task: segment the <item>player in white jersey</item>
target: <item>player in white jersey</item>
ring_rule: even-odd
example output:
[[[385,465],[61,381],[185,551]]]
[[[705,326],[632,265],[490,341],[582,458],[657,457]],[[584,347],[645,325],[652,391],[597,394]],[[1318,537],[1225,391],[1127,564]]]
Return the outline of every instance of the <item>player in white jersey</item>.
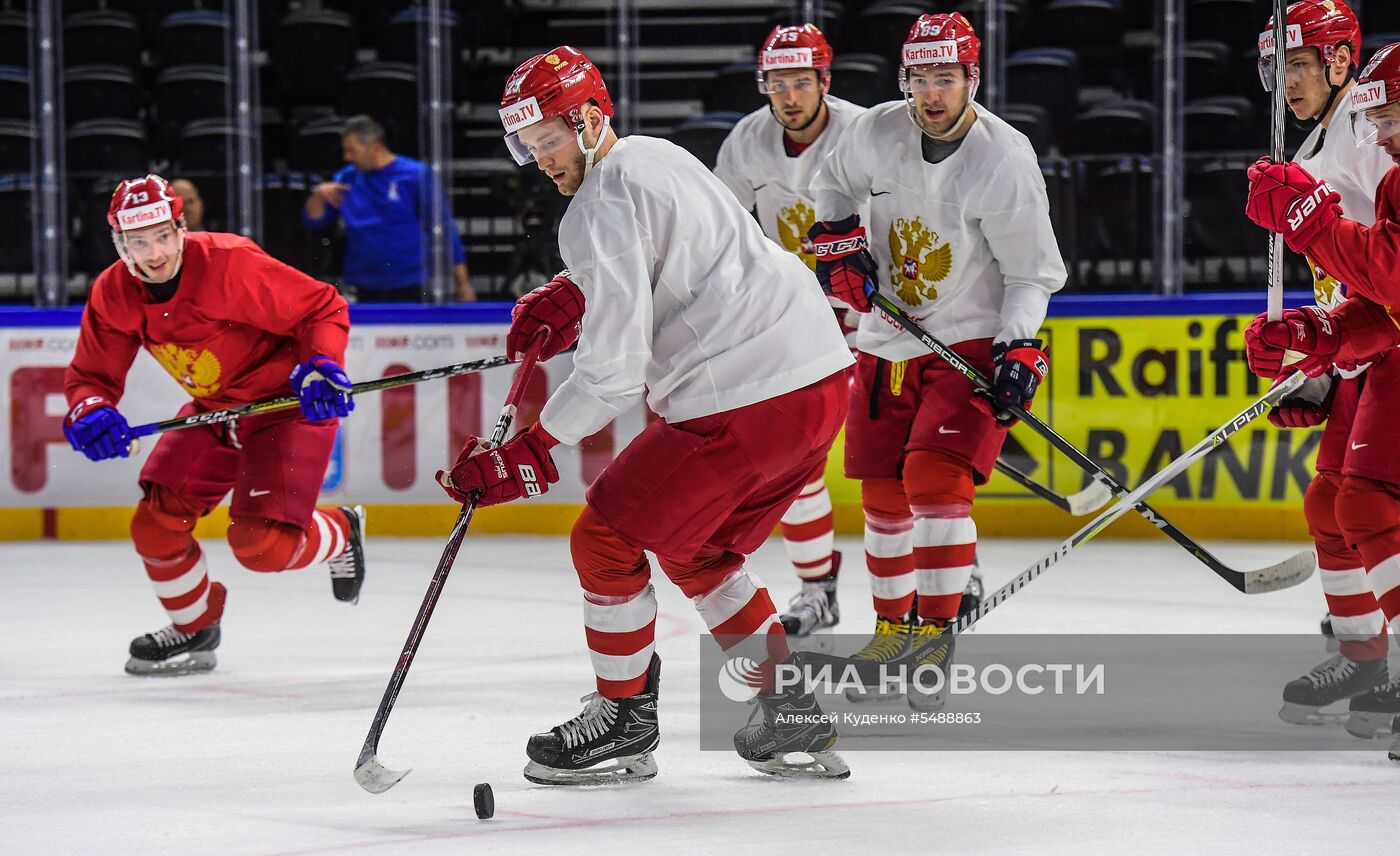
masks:
[[[808,692],[773,690],[773,666],[788,655],[785,635],[765,586],[743,565],[823,462],[844,420],[849,352],[825,300],[811,285],[811,271],[772,243],[703,164],[669,141],[641,136],[619,139],[609,126],[613,109],[601,74],[578,49],[560,47],[524,62],[507,80],[500,111],[508,145],[520,165],[534,161],[571,201],[559,229],[560,252],[569,269],[521,300],[514,312],[506,350],[517,357],[540,330],[549,330],[545,359],[578,342],[572,372],[548,400],[536,423],[494,450],[471,438],[442,484],[459,501],[480,490],[482,505],[543,494],[558,476],[549,450],[558,443],[574,446],[644,400],[658,416],[595,479],[571,535],[572,558],[583,590],[584,622],[598,689],[578,716],[528,740],[526,778],[543,784],[587,784],[654,777],[660,661],[653,650],[657,607],[645,550],[655,553],[664,572],[689,598],[728,656],[751,659],[757,719],[734,735],[736,751],[766,774],[845,777],[850,771],[830,749],[837,735]],[[788,752],[806,752],[812,759],[788,764]]]
[[[846,432],[846,476],[860,480],[877,623],[873,640],[855,657],[876,663],[905,658],[944,667],[953,651],[943,629],[955,615],[972,569],[977,531],[970,514],[976,486],[990,477],[1011,420],[1009,414],[974,393],[970,382],[897,326],[871,313],[867,288],[873,285],[992,380],[999,406],[1028,406],[1049,365],[1037,336],[1051,296],[1067,277],[1050,222],[1046,190],[1035,153],[1025,136],[975,102],[980,43],[966,17],[956,14],[923,15],[915,22],[903,47],[899,82],[906,99],[875,106],[854,121],[813,181],[819,222],[811,230],[822,287],[863,313],[856,338],[859,356]],[[917,709],[940,706],[940,698],[911,695],[908,702]],[[868,202],[871,215],[862,223],[857,211]]]
[[[1311,429],[1326,423],[1316,463],[1317,474],[1305,493],[1304,510],[1315,543],[1321,583],[1328,608],[1322,630],[1338,640],[1340,652],[1285,686],[1280,717],[1295,724],[1320,724],[1339,705],[1387,682],[1386,627],[1383,612],[1368,583],[1362,556],[1346,539],[1335,507],[1348,457],[1354,457],[1349,445],[1367,366],[1352,363],[1307,381],[1303,389],[1283,401],[1269,418],[1279,428]],[[1393,163],[1379,146],[1358,144],[1351,120],[1362,36],[1357,16],[1343,0],[1302,0],[1287,7],[1285,100],[1296,119],[1317,122],[1293,159],[1340,194],[1344,216],[1367,226],[1375,223],[1377,185]],[[1345,286],[1309,258],[1313,274],[1317,306],[1332,312],[1348,297]],[[1272,89],[1274,78],[1273,19],[1259,38],[1260,74],[1266,89]]]
[[[715,173],[747,209],[753,210],[766,236],[814,269],[815,259],[807,233],[815,222],[815,204],[809,185],[823,159],[831,152],[844,129],[866,109],[830,95],[833,52],[822,32],[812,24],[775,27],[759,49],[756,75],[759,90],[768,96],[769,105],[754,111],[738,122],[721,147]],[[837,586],[842,554],[835,550],[832,505],[823,470],[805,487],[779,522],[787,554],[804,585],[780,617],[789,635],[802,636],[835,626],[839,621]],[[846,312],[844,304],[834,300],[839,320]],[[814,277],[810,285],[815,292],[819,287]]]

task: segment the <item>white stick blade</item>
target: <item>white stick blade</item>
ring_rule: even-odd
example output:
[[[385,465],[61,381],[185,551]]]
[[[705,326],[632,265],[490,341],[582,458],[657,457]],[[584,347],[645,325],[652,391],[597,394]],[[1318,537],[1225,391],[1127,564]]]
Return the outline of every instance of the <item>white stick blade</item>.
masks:
[[[1091,486],[1067,497],[1067,503],[1071,514],[1075,516],[1083,516],[1098,510],[1110,501],[1113,497],[1112,491],[1100,482],[1094,482]]]
[[[399,771],[391,770],[380,763],[376,757],[372,756],[356,767],[354,774],[356,781],[367,791],[373,794],[380,794],[390,789],[412,770]]]
[[[1312,576],[1316,564],[1313,551],[1303,551],[1282,562],[1268,567],[1250,571],[1245,574],[1245,593],[1250,594],[1271,592],[1288,588],[1303,582]]]

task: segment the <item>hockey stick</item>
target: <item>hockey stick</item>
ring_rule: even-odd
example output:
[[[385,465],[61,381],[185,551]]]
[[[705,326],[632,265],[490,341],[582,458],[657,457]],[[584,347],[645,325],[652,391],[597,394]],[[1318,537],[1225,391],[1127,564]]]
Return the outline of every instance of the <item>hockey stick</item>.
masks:
[[[384,766],[377,758],[379,740],[421,641],[477,507],[480,494],[475,494],[461,509],[380,703],[356,763],[354,774],[356,781],[367,791],[375,794],[384,793],[412,770],[395,771]],[[513,423],[517,409],[548,333],[543,331],[532,342],[518,368],[490,440],[492,447],[503,442]]]
[[[1273,0],[1273,37],[1274,41],[1273,76],[1273,87],[1271,103],[1271,158],[1276,163],[1282,163],[1284,155],[1286,96],[1286,37],[1288,0]],[[1283,239],[1280,233],[1271,231],[1269,246],[1270,277],[1267,288],[1267,318],[1271,321],[1281,320],[1283,305]]]
[[[954,635],[962,633],[1076,548],[1098,535],[1124,514],[1141,506],[1144,497],[1181,473],[1245,426],[1265,413],[1281,399],[1301,386],[1306,376],[1296,371],[1289,379],[1274,387],[1227,423],[1218,428],[1190,450],[1170,463],[1093,520],[1007,584],[982,600],[975,609],[950,626],[949,632]],[[1245,590],[1251,594],[1282,589],[1302,581],[1294,578],[1285,570],[1272,571],[1254,571]],[[1310,563],[1307,575],[1313,571]]]
[[[1311,576],[1314,566],[1312,551],[1303,551],[1277,564],[1265,568],[1242,572],[1231,568],[1145,503],[1139,502],[1134,505],[1137,512],[1183,547],[1214,572],[1241,592],[1249,594],[1295,585]],[[870,298],[886,315],[970,380],[980,392],[991,393],[991,383],[977,370],[921,327],[916,320],[878,291],[872,291]],[[1127,489],[1076,447],[1031,413],[1020,407],[1010,407],[1009,411],[1046,439],[1077,465],[1116,496],[1127,494]]]
[[[232,421],[244,417],[283,410],[299,405],[297,396],[282,396],[220,410],[203,412],[133,427],[130,432],[134,438],[147,436],[199,425],[210,425]],[[395,375],[355,384],[351,388],[351,395],[380,391],[440,378],[473,373],[508,364],[507,356],[496,356],[489,358],[414,372]]]
[[[1097,480],[1082,490],[1068,496],[1063,496],[1031,479],[1027,474],[998,459],[995,465],[998,471],[1035,494],[1074,516],[1082,516],[1097,510],[1113,498],[1112,492]]]

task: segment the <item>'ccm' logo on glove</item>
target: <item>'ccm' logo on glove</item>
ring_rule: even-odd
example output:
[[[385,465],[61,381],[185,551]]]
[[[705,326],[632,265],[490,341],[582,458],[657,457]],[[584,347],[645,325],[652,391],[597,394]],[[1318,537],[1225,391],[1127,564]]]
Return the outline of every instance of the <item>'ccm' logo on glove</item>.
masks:
[[[815,255],[819,258],[826,257],[839,257],[867,248],[867,242],[864,235],[860,235],[830,242],[816,242],[814,246]]]

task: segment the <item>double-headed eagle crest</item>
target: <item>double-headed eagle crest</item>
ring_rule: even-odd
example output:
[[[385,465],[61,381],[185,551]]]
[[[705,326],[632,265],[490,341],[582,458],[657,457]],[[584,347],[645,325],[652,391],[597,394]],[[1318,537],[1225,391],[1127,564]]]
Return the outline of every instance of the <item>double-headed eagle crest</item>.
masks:
[[[899,298],[907,305],[915,307],[937,299],[938,295],[936,284],[947,278],[952,269],[953,255],[951,244],[940,242],[938,234],[926,228],[917,217],[911,220],[895,219],[891,225],[888,237],[892,266],[890,273],[890,283]]]
[[[209,397],[222,388],[218,382],[222,369],[221,363],[214,354],[207,350],[196,352],[171,343],[150,346],[150,352],[164,369],[195,397]]]

